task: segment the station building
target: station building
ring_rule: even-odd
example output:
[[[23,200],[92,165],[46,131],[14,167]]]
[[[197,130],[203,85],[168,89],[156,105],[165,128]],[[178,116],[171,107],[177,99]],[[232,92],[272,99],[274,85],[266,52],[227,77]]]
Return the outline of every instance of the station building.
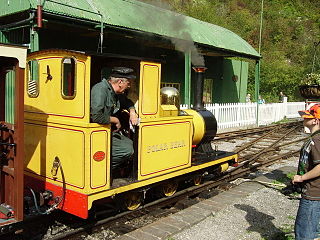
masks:
[[[162,62],[162,86],[172,86],[177,88],[180,92],[182,104],[192,104],[192,92],[194,81],[192,66],[205,65],[207,68],[204,86],[204,103],[244,102],[247,91],[248,73],[248,62],[252,60],[255,64],[256,96],[259,88],[259,63],[260,55],[252,46],[236,34],[224,28],[145,3],[133,0],[14,0],[3,0],[0,10],[0,43],[22,44],[28,47],[30,52],[55,48],[98,53],[96,54],[110,53],[157,59]],[[10,71],[7,75],[7,82],[14,77]]]

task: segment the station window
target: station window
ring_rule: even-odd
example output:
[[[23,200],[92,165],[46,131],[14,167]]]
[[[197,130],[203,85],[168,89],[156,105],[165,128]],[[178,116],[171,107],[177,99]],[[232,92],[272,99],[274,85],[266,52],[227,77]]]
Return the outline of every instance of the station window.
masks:
[[[76,75],[75,77],[76,67],[76,60],[73,58],[64,58],[62,61],[62,94],[63,98],[68,99],[73,99],[75,96],[75,83]]]
[[[29,60],[27,68],[28,66],[27,85],[27,92],[30,98],[31,97],[37,97],[39,94],[39,65],[37,60]]]

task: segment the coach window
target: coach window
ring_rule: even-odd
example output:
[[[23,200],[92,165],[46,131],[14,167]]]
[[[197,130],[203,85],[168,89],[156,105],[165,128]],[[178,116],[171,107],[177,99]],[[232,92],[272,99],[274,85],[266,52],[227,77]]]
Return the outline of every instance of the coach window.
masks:
[[[76,60],[73,58],[64,58],[62,61],[62,94],[63,98],[68,99],[72,99],[75,97],[76,89],[75,91],[76,67]]]
[[[36,60],[29,60],[27,68],[28,68],[27,81],[27,92],[29,97],[37,97],[39,94],[39,68],[38,61]]]

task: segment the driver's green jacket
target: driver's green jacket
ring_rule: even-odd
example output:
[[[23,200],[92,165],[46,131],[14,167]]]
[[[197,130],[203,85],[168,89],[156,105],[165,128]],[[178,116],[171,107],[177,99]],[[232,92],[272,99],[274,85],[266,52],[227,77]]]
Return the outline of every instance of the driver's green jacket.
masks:
[[[127,98],[124,94],[116,94],[113,89],[111,84],[105,79],[102,79],[102,81],[94,85],[91,91],[91,103],[90,110],[91,122],[102,124],[110,124],[110,117],[115,115],[119,110],[123,109],[127,109],[134,108],[133,102]],[[133,155],[133,145],[132,140],[118,133],[113,133],[112,136],[112,161],[111,161],[113,169],[119,167],[127,160]]]

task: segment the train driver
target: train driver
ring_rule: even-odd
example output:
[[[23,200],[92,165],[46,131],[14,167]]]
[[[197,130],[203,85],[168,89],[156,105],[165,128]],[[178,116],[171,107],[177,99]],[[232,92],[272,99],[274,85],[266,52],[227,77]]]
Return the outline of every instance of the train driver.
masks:
[[[133,102],[124,95],[125,91],[130,88],[131,80],[133,80],[137,77],[132,73],[134,73],[133,69],[124,67],[114,67],[108,79],[103,78],[101,81],[93,86],[91,92],[91,121],[100,124],[111,124],[113,129],[112,136],[112,160],[111,164],[112,170],[119,168],[124,163],[130,159],[134,152],[132,140],[125,136],[119,133],[121,126],[119,119],[116,115],[121,109],[127,109],[129,113],[129,120],[133,126],[138,124],[138,116],[136,113]]]

